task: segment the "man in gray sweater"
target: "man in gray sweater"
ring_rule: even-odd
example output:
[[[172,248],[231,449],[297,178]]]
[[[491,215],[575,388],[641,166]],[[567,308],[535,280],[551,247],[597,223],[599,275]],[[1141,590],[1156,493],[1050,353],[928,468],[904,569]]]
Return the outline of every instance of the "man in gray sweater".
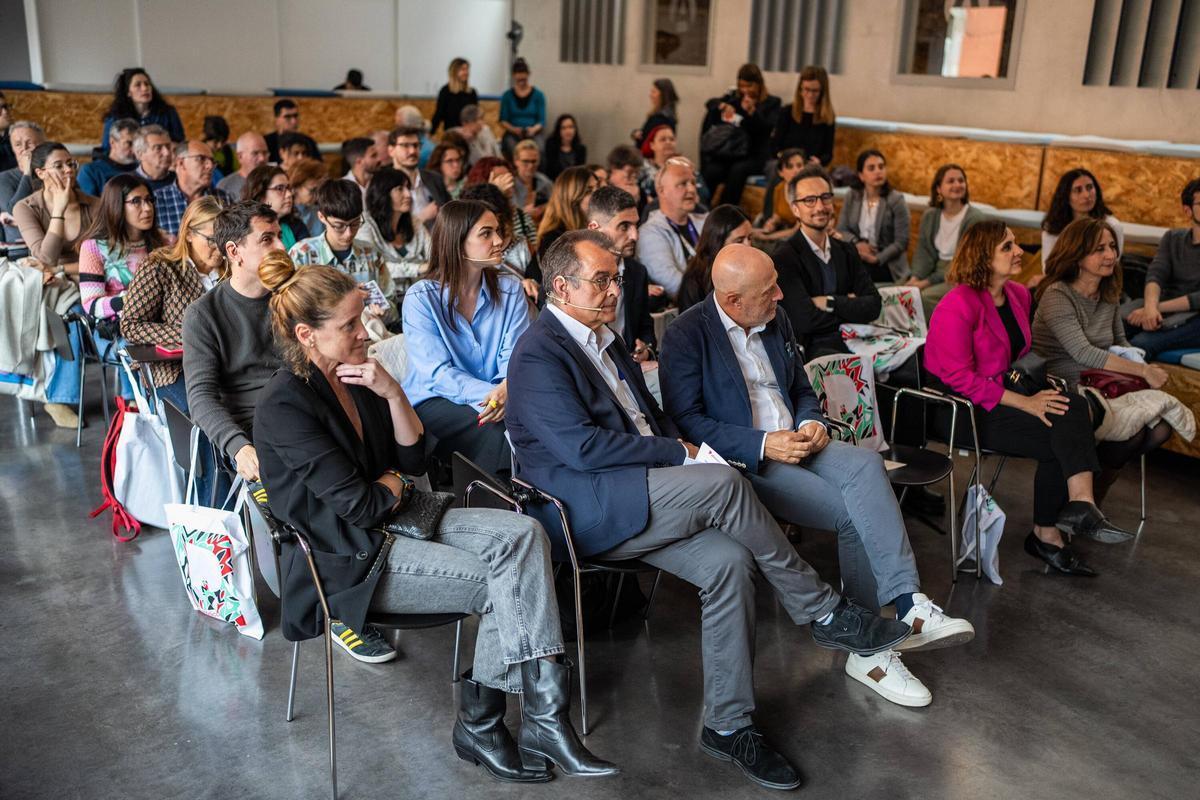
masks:
[[[1132,311],[1125,319],[1132,328],[1131,344],[1145,350],[1148,360],[1167,350],[1200,348],[1200,295],[1200,177],[1190,181],[1184,188],[1181,198],[1183,212],[1188,222],[1188,227],[1170,230],[1164,234],[1147,274],[1143,306]]]
[[[252,443],[252,424],[258,395],[281,363],[273,347],[268,291],[259,279],[258,266],[269,251],[283,249],[277,215],[269,206],[254,201],[235,204],[222,212],[215,222],[213,237],[225,253],[231,275],[187,309],[183,327],[183,364],[192,419],[218,448],[234,460],[239,475],[250,481],[259,478],[258,458]]]

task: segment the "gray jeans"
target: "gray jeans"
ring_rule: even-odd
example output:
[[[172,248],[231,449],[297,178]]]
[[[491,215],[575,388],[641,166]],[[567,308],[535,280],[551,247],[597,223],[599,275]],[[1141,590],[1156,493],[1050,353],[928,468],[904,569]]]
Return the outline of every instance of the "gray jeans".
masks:
[[[720,731],[749,726],[754,708],[753,657],[755,634],[754,577],[761,573],[792,620],[800,626],[822,617],[835,608],[841,598],[800,557],[748,483],[734,468],[716,465],[696,465],[648,470],[650,514],[646,529],[601,556],[608,559],[639,558],[700,588],[702,612],[702,651],[706,726]]]
[[[845,593],[859,604],[876,612],[901,594],[919,591],[919,576],[901,513],[879,454],[863,448],[832,440],[821,452],[799,465],[765,461],[760,473],[748,476],[761,501],[776,517],[801,526],[834,530],[838,534],[839,563]]]
[[[553,584],[548,540],[541,524],[531,517],[494,509],[451,509],[446,513],[435,536],[427,542],[398,536],[389,554],[371,604],[371,610],[386,613],[434,613],[467,612],[481,616],[474,653],[473,679],[480,683],[515,694],[521,692],[520,662],[562,653],[564,648]]]

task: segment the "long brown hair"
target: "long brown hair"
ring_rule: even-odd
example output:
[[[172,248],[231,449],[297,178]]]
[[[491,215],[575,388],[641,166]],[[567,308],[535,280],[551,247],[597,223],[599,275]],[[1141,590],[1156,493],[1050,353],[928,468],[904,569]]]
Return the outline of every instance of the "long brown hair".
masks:
[[[448,67],[448,87],[451,93],[460,93],[470,91],[469,82],[465,84],[458,79],[457,73],[462,66],[469,66],[469,60],[459,57],[455,57],[450,63]]]
[[[454,311],[463,288],[468,267],[464,251],[465,243],[472,229],[485,213],[496,214],[489,206],[481,202],[470,200],[452,200],[438,212],[431,237],[431,252],[428,279],[448,290],[448,305],[442,308],[446,315],[447,322],[451,330],[457,330]],[[493,269],[483,269],[483,280],[492,298],[498,297],[499,281],[497,271]]]
[[[1045,278],[1036,290],[1039,302],[1051,285],[1059,282],[1070,283],[1078,278],[1080,271],[1080,261],[1094,251],[1099,245],[1104,231],[1108,231],[1115,245],[1118,240],[1115,229],[1103,218],[1086,217],[1071,222],[1062,230],[1051,254],[1045,263]],[[1123,280],[1121,265],[1119,257],[1112,275],[1101,279],[1099,289],[1100,300],[1105,303],[1116,303],[1120,299]]]
[[[801,122],[804,107],[802,91],[802,84],[806,81],[819,81],[821,88],[821,96],[818,102],[813,121],[817,124],[833,124],[835,120],[835,115],[830,95],[828,74],[825,68],[817,65],[807,65],[801,71],[798,78],[794,95],[791,113],[794,121]]]
[[[95,239],[104,241],[119,254],[123,254],[134,241],[125,220],[125,201],[131,192],[140,187],[147,189],[149,201],[153,202],[154,194],[147,182],[134,173],[119,173],[106,183],[100,197],[100,207],[87,231],[82,235],[81,240]],[[141,236],[148,252],[165,244],[166,240],[158,226],[156,213],[154,226]]]
[[[587,227],[587,219],[581,205],[583,199],[588,193],[588,184],[593,178],[591,172],[584,166],[574,166],[563,171],[554,183],[538,232],[539,238],[560,227],[568,231],[581,229]]]
[[[209,222],[214,222],[224,209],[223,203],[214,196],[207,195],[196,199],[188,205],[181,220],[178,237],[174,243],[160,247],[151,254],[150,258],[163,260],[173,265],[178,269],[186,269],[189,260],[195,263],[188,241],[188,232]],[[219,280],[227,279],[230,269],[222,251],[222,261],[216,268]]]
[[[987,219],[979,222],[964,231],[958,243],[954,257],[947,271],[946,280],[951,283],[968,286],[977,290],[987,289],[990,281],[991,267],[996,248],[1003,242],[1008,230],[1007,224],[1001,220]]]
[[[287,172],[282,167],[271,164],[262,164],[252,170],[245,180],[241,200],[266,203],[265,197],[271,182],[277,175],[287,176]]]
[[[940,166],[935,173],[931,183],[929,207],[940,208],[944,207],[944,201],[939,190],[940,185],[947,173],[952,170],[956,170],[962,173],[965,185],[964,195],[962,199],[964,206],[969,203],[969,182],[964,168],[955,163],[947,163]]]
[[[769,92],[765,84],[765,80],[762,72],[758,65],[751,63],[746,63],[739,68],[736,75],[736,80],[755,84],[758,87],[754,97],[756,103],[761,103],[767,99]]]
[[[273,250],[266,255],[258,267],[259,279],[271,293],[269,304],[274,339],[283,361],[294,374],[306,378],[311,374],[312,364],[295,334],[295,328],[300,323],[316,328],[330,318],[333,310],[349,293],[359,291],[353,278],[328,265],[315,265],[298,268],[284,250]]]

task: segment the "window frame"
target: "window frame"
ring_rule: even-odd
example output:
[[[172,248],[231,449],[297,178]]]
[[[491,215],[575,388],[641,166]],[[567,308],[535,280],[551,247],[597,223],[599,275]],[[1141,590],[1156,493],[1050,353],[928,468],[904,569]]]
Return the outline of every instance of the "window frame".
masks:
[[[1008,74],[1002,78],[958,77],[918,74],[904,71],[911,62],[915,45],[915,26],[919,0],[903,0],[900,10],[900,22],[896,39],[891,80],[892,84],[949,88],[1015,90],[1025,12],[1028,4],[1027,0],[1016,0],[1013,17],[1012,32],[1008,55]]]
[[[643,0],[643,12],[641,16],[640,40],[638,50],[637,71],[645,73],[662,73],[668,75],[682,75],[709,76],[713,74],[713,60],[718,9],[720,0],[708,0],[709,6],[706,52],[706,63],[702,65],[662,64],[653,62],[654,44],[647,39],[654,29],[654,15],[658,0]]]

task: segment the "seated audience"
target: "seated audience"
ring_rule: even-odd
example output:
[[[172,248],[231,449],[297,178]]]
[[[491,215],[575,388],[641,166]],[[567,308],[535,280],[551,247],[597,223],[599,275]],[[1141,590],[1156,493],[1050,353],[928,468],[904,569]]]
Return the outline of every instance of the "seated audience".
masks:
[[[671,80],[667,78],[661,78],[653,81],[649,92],[650,110],[646,119],[641,127],[630,132],[636,148],[642,148],[646,134],[660,125],[665,125],[674,130],[678,120],[677,107],[679,103],[679,97]]]
[[[307,229],[310,236],[323,233],[324,227],[320,221],[316,200],[317,192],[330,178],[323,164],[309,159],[303,159],[286,172],[294,193],[293,201],[296,214]]]
[[[570,230],[579,230],[587,226],[587,211],[590,198],[596,188],[595,179],[585,167],[571,167],[561,174],[553,185],[544,215],[538,228],[539,256],[560,236]]]
[[[289,249],[298,242],[310,236],[309,230],[296,212],[294,201],[295,192],[286,172],[279,166],[263,163],[252,171],[244,182],[241,200],[268,205],[277,215],[281,231],[281,240],[285,249]]]
[[[600,187],[592,196],[586,211],[588,229],[600,232],[612,240],[614,253],[618,254],[618,273],[622,280],[620,293],[618,297],[615,322],[609,326],[625,344],[635,362],[653,361],[658,344],[650,311],[651,296],[660,297],[663,293],[662,287],[650,284],[647,269],[635,257],[638,234],[638,217],[636,200],[626,192],[615,187]]]
[[[416,128],[420,133],[420,147],[419,167],[433,169],[427,165],[436,144],[428,134],[430,124],[422,115],[419,109],[412,105],[402,105],[395,110],[393,128]],[[386,163],[387,150],[385,142],[384,154]]]
[[[833,157],[836,119],[830,95],[828,74],[824,67],[810,65],[803,68],[799,75],[792,103],[778,114],[776,124],[769,147],[770,152],[777,154],[786,148],[797,148],[804,152],[808,162],[828,167]]]
[[[554,180],[566,169],[573,166],[583,166],[587,164],[587,148],[580,136],[577,120],[570,114],[562,114],[556,120],[550,136],[546,138],[543,172],[549,179]]]
[[[1059,236],[1067,225],[1074,220],[1089,218],[1106,220],[1115,233],[1118,252],[1123,252],[1124,236],[1123,227],[1104,202],[1101,186],[1093,174],[1085,168],[1076,168],[1064,173],[1059,180],[1042,224],[1041,245],[1040,254],[1045,274],[1045,266],[1052,254]]]
[[[681,313],[704,300],[713,289],[711,273],[714,261],[721,250],[730,244],[747,244],[751,239],[752,227],[749,219],[740,208],[732,205],[722,204],[711,211],[706,218],[695,253],[689,258],[681,283],[676,303]]]
[[[134,141],[134,151],[138,161],[138,165],[135,172],[147,182],[154,191],[173,184],[177,178],[172,169],[175,158],[175,148],[166,130],[156,124],[139,128]]]
[[[1200,178],[1191,181],[1184,187],[1181,197],[1183,214],[1187,222],[1186,227],[1169,230],[1162,237],[1148,272],[1144,289],[1144,302],[1140,307],[1135,303],[1122,310],[1131,329],[1141,329],[1131,337],[1131,344],[1143,349],[1150,360],[1167,350],[1200,348],[1200,297]]]
[[[233,148],[229,144],[230,129],[224,117],[216,115],[207,115],[204,119],[201,140],[212,149],[215,163],[215,173],[219,172],[222,176],[218,181],[218,188],[223,177],[230,175],[235,171],[237,164]],[[240,192],[234,192],[224,189],[231,196],[240,196]]]
[[[311,137],[299,132],[300,120],[300,111],[295,101],[285,98],[275,102],[273,107],[274,115],[273,124],[275,129],[263,137],[267,145],[270,161],[286,168],[290,165],[284,159],[284,152],[292,146],[303,145],[303,156],[320,162],[321,156],[318,145]],[[288,144],[280,140],[286,135],[290,135]]]
[[[768,92],[762,72],[756,64],[748,63],[741,66],[738,71],[735,89],[720,97],[708,101],[701,131],[702,140],[701,169],[705,183],[715,192],[718,186],[724,186],[720,197],[723,203],[739,205],[746,180],[749,176],[762,173],[767,159],[771,155],[770,144],[780,112],[781,104],[779,99]],[[745,154],[732,155],[723,147],[706,153],[703,144],[707,131],[721,125],[731,126],[742,131],[746,150]],[[735,141],[732,137],[724,142]]]
[[[511,72],[512,86],[502,94],[500,104],[499,123],[504,132],[501,143],[504,155],[515,158],[514,149],[517,143],[523,140],[534,140],[540,150],[545,141],[546,101],[544,94],[529,82],[529,66],[524,58],[518,58],[513,62]]]
[[[370,91],[370,87],[364,85],[364,77],[362,72],[357,69],[350,69],[347,73],[346,77],[342,83],[334,87],[332,91]]]
[[[36,147],[30,157],[30,175],[33,193],[16,204],[12,215],[31,256],[39,262],[44,272],[51,276],[61,270],[71,275],[77,275],[80,248],[99,211],[100,200],[84,193],[74,184],[79,166],[64,145],[57,142],[44,142]]]
[[[648,131],[643,139],[641,153],[644,159],[638,172],[638,184],[641,195],[649,201],[656,198],[655,181],[658,174],[669,159],[679,155],[676,137],[674,129],[666,125],[660,125]]]
[[[109,179],[116,175],[132,171],[137,168],[138,163],[133,146],[139,127],[134,119],[121,119],[113,122],[108,128],[109,138],[107,153],[96,150],[91,161],[81,166],[78,177],[78,185],[81,190],[90,195],[99,197]]]
[[[470,183],[459,196],[463,200],[471,200],[483,203],[497,216],[502,243],[499,270],[510,274],[520,280],[527,297],[536,304],[539,299],[541,274],[536,255],[525,236],[517,231],[514,224],[516,209],[501,189],[495,183]]]
[[[765,206],[760,218],[761,224],[755,228],[754,239],[761,241],[772,241],[788,238],[797,232],[798,222],[792,212],[787,194],[788,188],[792,178],[805,167],[804,152],[797,148],[789,148],[780,152],[776,161],[776,173],[774,177],[774,187]]]
[[[227,172],[226,177],[219,181],[217,187],[231,197],[242,198],[246,182],[252,171],[269,161],[269,152],[266,142],[262,135],[252,130],[239,135],[236,144],[236,151],[238,167],[237,172]]]
[[[388,154],[393,168],[405,173],[409,179],[413,198],[413,213],[421,224],[431,226],[439,208],[449,201],[449,194],[438,173],[419,167],[421,130],[417,128],[397,128],[390,133]]]
[[[440,88],[436,100],[435,110],[430,125],[430,134],[436,134],[441,127],[448,129],[457,124],[467,122],[462,117],[462,112],[469,106],[478,106],[478,93],[469,85],[470,65],[466,59],[456,58],[450,62],[448,69],[448,82]]]
[[[893,648],[912,633],[904,622],[883,619],[839,596],[802,560],[746,480],[728,465],[682,465],[699,451],[659,409],[623,343],[607,327],[614,322],[621,286],[612,240],[597,231],[575,231],[564,235],[546,254],[544,288],[550,302],[513,351],[509,423],[519,476],[561,500],[569,511],[575,550],[582,557],[617,560],[636,558],[690,582],[700,590],[704,708],[700,749],[720,760],[734,762],[750,780],[769,788],[790,789],[800,785],[800,775],[754,726],[753,650],[756,578],[761,576],[796,625],[812,625],[813,640],[820,646],[868,655]],[[550,503],[529,506],[547,529],[556,558],[566,558],[558,512]]]
[[[18,165],[10,138],[13,119],[12,108],[3,92],[0,90],[0,171],[11,169]]]
[[[163,232],[174,238],[178,232],[183,214],[188,204],[199,197],[212,195],[224,203],[233,203],[232,199],[224,192],[212,186],[214,163],[211,152],[207,145],[197,140],[190,140],[176,145],[174,166],[176,181],[155,191],[154,195],[158,213],[158,223]]]
[[[341,152],[342,158],[348,172],[341,179],[354,183],[360,188],[365,200],[367,189],[373,177],[385,163],[379,160],[374,141],[367,137],[355,137],[342,143]]]
[[[467,150],[452,142],[443,141],[434,148],[428,158],[428,170],[440,177],[449,199],[458,199],[459,195],[466,184],[466,174]]]
[[[1116,231],[1103,219],[1084,217],[1069,224],[1060,232],[1059,242],[1046,266],[1046,278],[1037,289],[1037,307],[1032,326],[1032,348],[1046,360],[1046,372],[1065,379],[1073,392],[1077,387],[1083,369],[1101,369],[1141,377],[1152,390],[1163,387],[1168,376],[1161,367],[1145,363],[1130,350],[1119,312],[1122,276]],[[1095,480],[1094,493],[1099,505],[1117,475],[1117,469],[1164,444],[1173,431],[1164,419],[1156,425],[1145,427],[1126,442],[1101,442],[1096,448],[1103,470]],[[1113,348],[1125,348],[1125,354],[1114,353]],[[1094,418],[1104,411],[1093,407]]]
[[[927,706],[933,698],[929,690],[905,668],[897,651],[931,649],[969,642],[975,633],[970,622],[946,617],[921,590],[918,573],[903,518],[879,453],[830,439],[823,411],[806,375],[803,355],[793,350],[794,335],[786,314],[777,305],[782,295],[770,257],[752,247],[740,243],[722,248],[712,267],[713,293],[667,328],[660,371],[665,409],[688,441],[706,442],[731,463],[741,468],[763,504],[775,517],[800,526],[837,532],[844,592],[855,603],[877,613],[882,605],[895,605],[896,617],[914,629],[914,634],[895,648],[867,656],[850,654],[846,673],[890,701],[905,706]],[[736,364],[742,380],[736,391],[731,389],[729,364]]]
[[[538,170],[540,163],[540,149],[535,141],[527,139],[516,144],[513,153],[513,161],[516,169],[514,177],[514,203],[536,221],[540,221],[551,193],[553,182]]]
[[[1031,299],[1028,289],[1011,279],[1021,272],[1022,251],[1003,221],[984,220],[965,232],[951,264],[947,278],[955,285],[934,311],[925,348],[925,366],[938,383],[974,402],[981,447],[1006,455],[1036,459],[1033,493],[1033,530],[1025,540],[1025,551],[1063,575],[1095,576],[1069,543],[1068,536],[1083,536],[1110,543],[1128,540],[1133,535],[1114,526],[1095,505],[1093,474],[1101,470],[1087,400],[1074,393],[1063,394],[1050,387],[1031,386],[1032,396],[1016,391],[1007,374],[1014,363],[1030,351]]]
[[[946,280],[946,274],[961,237],[974,225],[986,218],[984,213],[970,205],[966,171],[956,164],[943,164],[936,172],[932,181],[929,206],[922,214],[910,275],[905,285],[914,286],[921,290],[923,309],[927,320],[931,318],[934,308],[952,287]]]
[[[363,218],[363,225],[354,239],[380,253],[384,259],[399,305],[405,292],[428,269],[431,252],[431,238],[425,226],[417,222],[412,212],[412,194],[410,182],[406,174],[390,167],[384,167],[373,178],[366,194],[366,213]]]
[[[281,134],[278,139],[280,156],[278,160],[269,163],[276,163],[287,171],[301,161],[315,161],[323,164],[320,159],[312,158],[304,135],[293,131],[288,131]]]
[[[537,225],[529,214],[515,202],[515,189],[516,181],[512,167],[507,161],[498,157],[489,157],[477,162],[472,166],[467,179],[468,187],[473,184],[486,182],[497,186],[505,196],[512,209],[512,229],[514,237],[523,238],[533,253],[537,252],[538,242]]]
[[[511,468],[504,423],[508,397],[507,370],[513,346],[529,324],[529,309],[519,281],[498,271],[503,244],[498,217],[483,203],[459,200],[447,204],[439,214],[433,231],[432,254],[428,278],[415,283],[406,294],[403,305],[403,328],[409,359],[403,385],[432,441],[432,452],[446,461],[458,450],[490,473],[508,473]]]
[[[11,125],[8,132],[10,142],[18,165],[0,173],[0,241],[4,245],[0,253],[14,260],[29,254],[13,215],[14,207],[24,196],[17,196],[22,186],[32,187],[30,163],[34,150],[45,141],[45,135],[40,126],[33,122],[25,120],[19,120]]]
[[[165,100],[154,85],[146,71],[137,67],[123,69],[115,78],[113,90],[113,99],[103,117],[104,126],[99,147],[101,152],[107,153],[111,142],[110,129],[117,120],[134,119],[140,127],[160,126],[173,143],[182,143],[185,138],[184,130],[176,109]]]
[[[609,154],[607,160],[607,173],[608,183],[629,193],[639,201],[639,209],[643,207],[645,199],[641,194],[639,179],[645,162],[638,149],[629,145],[617,145]]]
[[[189,415],[221,453],[229,458],[242,478],[253,481],[260,478],[258,454],[253,444],[254,411],[262,390],[281,363],[273,345],[269,306],[270,292],[259,279],[258,267],[268,253],[281,249],[280,232],[275,212],[263,204],[239,203],[225,209],[217,216],[212,236],[224,254],[229,277],[195,300],[185,311],[183,321],[183,360]]]
[[[801,230],[776,248],[773,258],[783,296],[781,301],[804,352],[805,360],[836,353],[849,353],[840,333],[841,323],[872,323],[881,313],[882,301],[873,281],[853,246],[830,236],[833,226],[833,185],[828,175],[819,165],[810,164],[798,173],[789,184],[792,211],[799,221]]]
[[[365,625],[368,612],[421,613],[461,610],[480,616],[473,666],[465,673],[460,708],[452,738],[456,753],[501,781],[544,782],[551,778],[547,760],[565,774],[597,776],[617,773],[619,768],[590,754],[571,727],[569,667],[558,657],[564,652],[545,533],[536,520],[510,512],[488,509],[450,509],[440,518],[430,541],[382,535],[377,529],[403,507],[413,488],[401,472],[424,473],[423,424],[401,386],[366,353],[367,332],[362,326],[363,298],[351,278],[322,266],[297,271],[284,259],[267,258],[259,270],[270,297],[271,325],[284,365],[263,389],[254,424],[263,480],[273,514],[311,539],[328,595],[334,641],[358,660],[375,663],[396,657],[380,632]],[[322,611],[306,565],[290,541],[284,544],[282,626],[287,639],[301,640],[322,634]],[[503,722],[508,693],[523,693],[520,749]]]
[[[660,208],[650,213],[640,230],[637,248],[638,258],[647,268],[653,282],[664,287],[668,296],[673,299],[677,296],[687,264],[687,260],[695,254],[701,229],[705,226],[705,214],[695,212],[698,202],[695,168],[687,158],[676,157],[667,161],[656,177],[656,192]]]
[[[909,241],[910,216],[903,194],[892,190],[888,180],[886,159],[878,150],[868,149],[858,154],[856,166],[856,179],[843,205],[837,229],[833,234],[855,246],[861,259],[876,283],[902,283],[909,277],[909,268],[906,255]]]
[[[485,158],[502,156],[502,150],[491,128],[484,120],[482,109],[477,105],[472,104],[465,107],[461,113],[460,125],[447,131],[463,139],[468,144],[468,163],[472,165]]]

